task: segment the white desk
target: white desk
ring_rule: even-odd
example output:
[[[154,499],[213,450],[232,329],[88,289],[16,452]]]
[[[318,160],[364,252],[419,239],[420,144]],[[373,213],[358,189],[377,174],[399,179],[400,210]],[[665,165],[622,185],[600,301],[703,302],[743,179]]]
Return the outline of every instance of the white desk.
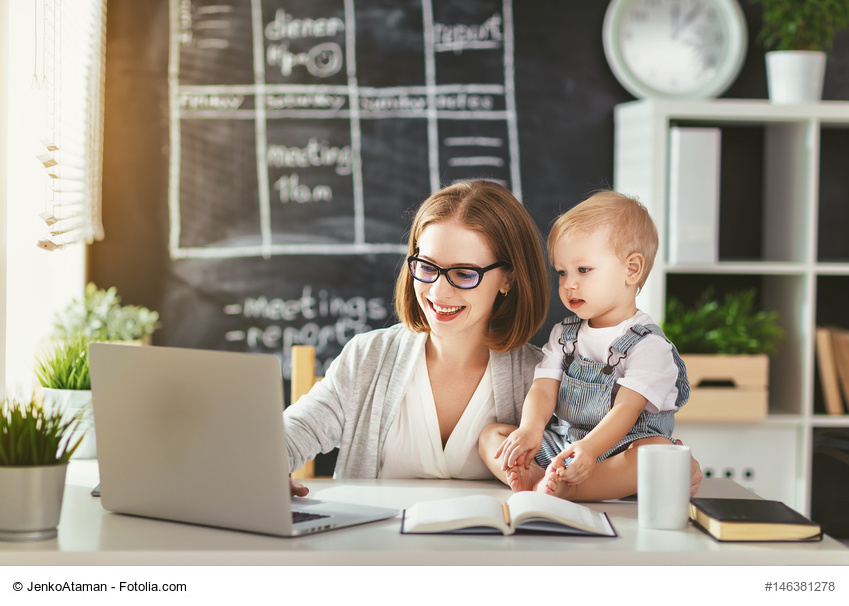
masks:
[[[97,481],[96,461],[74,461],[69,472],[58,539],[34,543],[0,542],[0,565],[468,565],[709,565],[849,565],[849,549],[830,537],[815,543],[717,543],[693,525],[682,531],[665,531],[640,528],[637,522],[637,506],[634,502],[590,503],[591,508],[606,511],[620,536],[616,538],[589,538],[546,536],[493,536],[400,535],[400,518],[293,539],[279,538],[107,513],[90,491]],[[317,479],[305,481],[314,497],[403,508],[422,500],[483,493],[506,498],[510,490],[495,482],[402,480],[339,481]],[[727,479],[704,480],[699,496],[747,497],[752,493]]]

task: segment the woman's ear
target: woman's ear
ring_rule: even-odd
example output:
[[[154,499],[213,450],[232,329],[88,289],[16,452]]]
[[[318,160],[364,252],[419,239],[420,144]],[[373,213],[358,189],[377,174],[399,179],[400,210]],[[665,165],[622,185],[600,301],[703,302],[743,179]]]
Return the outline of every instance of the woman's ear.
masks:
[[[515,282],[515,270],[511,269],[510,271],[504,273],[504,279],[501,286],[498,290],[505,296],[513,286]]]
[[[625,259],[626,279],[626,285],[631,286],[639,283],[641,279],[645,265],[645,261],[643,255],[639,253],[633,253]]]

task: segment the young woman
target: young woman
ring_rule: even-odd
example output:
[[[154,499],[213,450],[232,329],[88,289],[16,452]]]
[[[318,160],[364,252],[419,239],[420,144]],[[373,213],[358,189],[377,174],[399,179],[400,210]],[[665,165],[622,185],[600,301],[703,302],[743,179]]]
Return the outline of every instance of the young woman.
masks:
[[[335,477],[458,478],[493,478],[478,452],[478,438],[483,428],[492,422],[518,424],[523,400],[532,383],[534,366],[542,359],[540,349],[527,343],[546,318],[549,295],[541,234],[523,206],[507,189],[491,181],[479,181],[457,183],[438,191],[422,203],[414,219],[409,238],[408,257],[396,283],[395,305],[400,324],[359,335],[348,343],[316,386],[285,411],[290,464],[293,470],[317,454],[339,447]]]

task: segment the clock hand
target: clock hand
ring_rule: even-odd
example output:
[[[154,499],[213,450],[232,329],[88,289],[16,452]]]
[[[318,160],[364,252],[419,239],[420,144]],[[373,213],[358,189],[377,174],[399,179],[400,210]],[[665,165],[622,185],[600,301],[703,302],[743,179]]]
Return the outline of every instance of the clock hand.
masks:
[[[703,7],[702,3],[697,0],[687,14],[683,18],[680,23],[681,27],[686,27],[699,13]]]
[[[671,35],[673,39],[677,38],[679,33],[680,27],[680,5],[677,3],[673,3],[670,8],[670,14],[672,21],[672,28]]]

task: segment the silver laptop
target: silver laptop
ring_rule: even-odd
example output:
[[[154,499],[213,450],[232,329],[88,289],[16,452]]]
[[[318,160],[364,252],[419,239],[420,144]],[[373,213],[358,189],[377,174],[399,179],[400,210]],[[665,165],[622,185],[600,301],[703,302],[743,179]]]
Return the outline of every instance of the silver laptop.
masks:
[[[102,507],[115,512],[280,536],[294,536],[390,518],[398,514],[397,510],[290,496],[288,459],[282,414],[283,404],[282,381],[279,360],[271,355],[104,343],[93,343],[89,349]]]

